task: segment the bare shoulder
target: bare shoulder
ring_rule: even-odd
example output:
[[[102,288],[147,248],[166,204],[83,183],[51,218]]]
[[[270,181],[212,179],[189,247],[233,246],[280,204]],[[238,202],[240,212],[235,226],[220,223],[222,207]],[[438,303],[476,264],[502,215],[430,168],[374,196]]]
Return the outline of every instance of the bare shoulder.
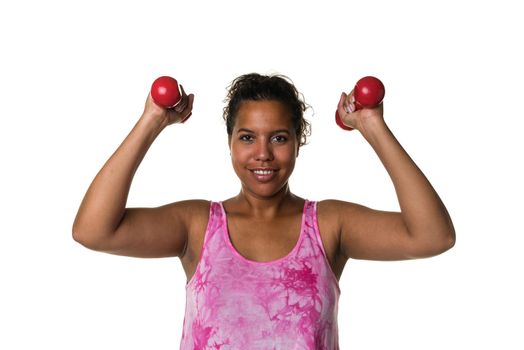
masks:
[[[207,222],[209,214],[210,206],[211,201],[205,200],[195,199],[197,200],[186,200],[172,203],[164,206],[165,212],[169,215],[171,215],[185,223],[188,230],[194,225],[198,225],[203,222]]]
[[[317,202],[317,215],[318,225],[324,249],[333,271],[339,279],[348,258],[342,249],[342,235],[345,219],[349,216],[357,216],[359,206],[353,203],[330,199]]]
[[[339,200],[330,199],[326,200],[318,201],[318,211],[319,219],[325,220],[329,220],[333,224],[340,224],[340,220],[349,216],[356,216],[360,214],[363,210],[368,209],[358,204],[353,203]]]
[[[111,232],[107,234],[98,232],[96,225],[87,228],[82,235],[77,235],[76,240],[87,248],[98,251],[119,255],[149,258],[178,256],[182,255],[190,239],[204,230],[208,220],[210,202],[203,200],[186,200],[152,208],[126,208],[124,213],[117,227]]]
[[[206,228],[208,222],[211,202],[207,200],[195,199],[197,200],[186,200],[170,204],[167,206],[170,214],[174,216],[175,221],[179,221],[184,223],[184,228],[187,235],[186,247],[183,254],[187,248],[195,239],[199,240],[199,237],[194,236],[202,236]]]
[[[199,232],[207,223],[210,201],[200,200],[187,200],[168,204],[154,208],[132,208],[126,209],[126,213],[114,235],[101,242],[96,249],[113,254],[140,257],[158,257],[181,256],[192,236]]]
[[[211,202],[208,200],[196,199],[173,202],[162,207],[164,214],[170,223],[170,231],[173,232],[175,231],[180,232],[177,236],[184,236],[183,245],[179,247],[178,251],[176,255],[183,260],[186,255],[192,255],[191,253],[199,250],[199,246],[203,243],[205,232],[208,224]],[[186,254],[189,250],[190,254]]]
[[[335,232],[338,239],[340,254],[346,259],[350,258],[372,260],[401,260],[409,258],[417,249],[417,244],[410,236],[400,212],[383,211],[373,209],[354,203],[332,200],[321,202],[319,209],[319,226],[322,218],[324,225]]]
[[[211,202],[206,200],[190,200],[188,201],[178,202],[171,205],[174,211],[179,215],[184,215],[183,221],[186,222],[186,230],[187,234],[184,248],[179,257],[186,274],[188,282],[194,273],[198,264],[206,232],[210,217],[210,212]]]
[[[371,210],[361,205],[339,200],[330,199],[326,200],[318,201],[317,210],[318,220],[321,232],[322,233],[332,239],[336,239],[338,244],[340,243],[342,231],[350,229],[349,228],[354,225],[359,225],[360,221],[366,220],[367,215]]]

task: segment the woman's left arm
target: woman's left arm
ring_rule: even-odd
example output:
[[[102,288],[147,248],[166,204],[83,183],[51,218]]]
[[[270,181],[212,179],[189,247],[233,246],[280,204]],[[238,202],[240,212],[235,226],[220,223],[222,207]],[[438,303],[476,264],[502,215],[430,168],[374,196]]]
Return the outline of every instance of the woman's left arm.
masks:
[[[342,95],[339,105],[339,113],[341,113],[343,122],[359,131],[375,151],[391,178],[395,189],[400,207],[400,213],[381,212],[354,205],[352,212],[358,214],[358,219],[352,221],[342,219],[341,235],[356,235],[365,246],[370,258],[383,256],[387,259],[420,258],[439,254],[453,247],[455,240],[455,230],[448,211],[435,190],[426,177],[397,140],[384,121],[382,105],[372,109],[365,109],[350,113],[343,113],[354,108],[352,95],[346,96]],[[348,245],[341,247],[343,251],[351,252],[354,247],[349,246],[355,242],[355,237],[341,237],[340,243]],[[393,244],[385,245],[379,244],[376,247],[387,251],[373,252],[372,242],[377,242],[382,237]],[[393,251],[388,252],[388,245]],[[349,217],[357,218],[356,214]]]

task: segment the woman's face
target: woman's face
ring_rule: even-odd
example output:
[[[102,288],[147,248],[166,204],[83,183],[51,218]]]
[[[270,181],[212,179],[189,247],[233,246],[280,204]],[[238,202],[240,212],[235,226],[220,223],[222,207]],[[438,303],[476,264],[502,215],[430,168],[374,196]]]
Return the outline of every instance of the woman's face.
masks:
[[[243,192],[259,198],[268,198],[288,190],[288,180],[292,173],[294,168],[299,146],[292,120],[291,113],[287,107],[279,101],[246,101],[242,102],[237,113],[235,124],[229,142],[233,167],[242,184]]]

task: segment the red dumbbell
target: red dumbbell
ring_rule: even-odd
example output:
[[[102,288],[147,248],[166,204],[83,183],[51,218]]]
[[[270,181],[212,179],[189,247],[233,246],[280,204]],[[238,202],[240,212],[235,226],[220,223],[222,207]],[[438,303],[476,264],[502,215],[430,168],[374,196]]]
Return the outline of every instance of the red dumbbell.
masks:
[[[158,105],[164,108],[168,109],[172,109],[178,107],[180,108],[175,109],[179,112],[186,108],[188,101],[187,96],[183,94],[181,89],[176,79],[169,76],[161,76],[154,81],[151,88],[151,95],[154,102]],[[191,115],[191,113],[183,119],[180,123],[184,123]]]
[[[178,83],[176,79],[168,76],[161,76],[154,81],[151,88],[151,95],[155,103],[160,106],[167,109],[172,108],[178,105],[182,100],[182,95],[181,90]]]
[[[357,111],[363,108],[373,108],[380,104],[384,98],[385,92],[385,88],[383,84],[379,79],[372,76],[367,76],[360,79],[356,84],[354,89],[355,105]],[[337,125],[339,125],[342,129],[347,130],[352,130],[354,129],[346,125],[342,122],[337,109],[335,117]]]

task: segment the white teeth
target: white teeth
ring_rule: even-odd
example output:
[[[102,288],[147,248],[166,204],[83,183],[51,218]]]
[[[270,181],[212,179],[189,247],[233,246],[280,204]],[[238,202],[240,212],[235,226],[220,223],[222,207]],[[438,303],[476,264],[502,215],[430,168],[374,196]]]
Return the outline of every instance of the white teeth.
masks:
[[[275,171],[271,170],[254,170],[253,172],[257,175],[269,175],[273,173]]]

